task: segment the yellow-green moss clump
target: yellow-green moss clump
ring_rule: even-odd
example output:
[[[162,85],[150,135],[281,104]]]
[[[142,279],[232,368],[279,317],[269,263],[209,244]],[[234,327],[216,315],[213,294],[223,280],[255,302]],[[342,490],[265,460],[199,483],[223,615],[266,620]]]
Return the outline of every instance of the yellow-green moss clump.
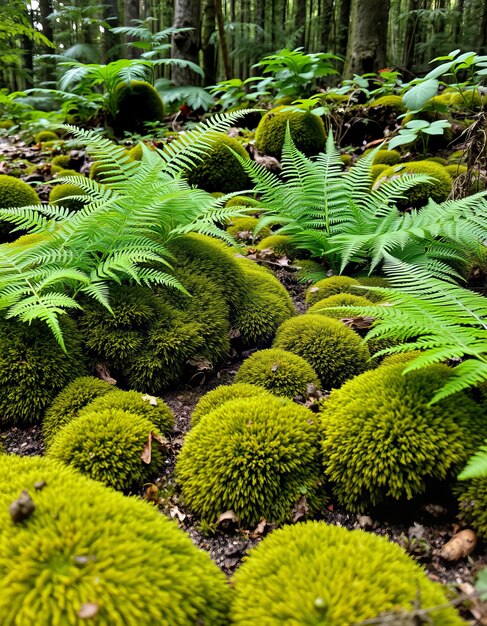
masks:
[[[336,318],[353,317],[353,314],[343,311],[331,310],[330,307],[357,306],[357,307],[372,306],[372,302],[365,297],[346,293],[341,293],[321,299],[308,309],[307,314],[317,314],[332,318]]]
[[[435,162],[441,165],[446,166],[448,163],[447,159],[440,157],[428,157],[427,161]]]
[[[373,165],[370,170],[370,174],[373,181],[377,180],[382,173],[386,170],[387,170],[389,166],[384,164],[376,164],[378,165]]]
[[[313,385],[319,389],[320,383],[315,371],[304,359],[290,352],[277,348],[273,348],[256,352],[244,361],[235,378],[235,383],[248,383],[262,387],[275,394],[293,399],[299,395],[306,396],[309,385]]]
[[[243,527],[252,527],[263,517],[270,522],[281,523],[291,519],[293,507],[304,493],[311,507],[315,503],[320,465],[317,429],[313,412],[286,399],[268,395],[229,401],[205,416],[186,437],[176,464],[176,478],[181,486],[183,498],[188,506],[204,520],[210,523],[216,522],[221,514],[231,509]]]
[[[62,427],[71,421],[77,416],[79,411],[98,397],[114,391],[115,387],[107,382],[91,376],[81,376],[70,383],[55,397],[52,403],[46,412],[43,423],[43,436],[46,443],[49,444]]]
[[[37,423],[56,395],[71,381],[85,373],[85,362],[81,348],[81,339],[73,321],[66,316],[60,321],[67,353],[64,353],[43,321],[34,320],[29,324],[10,319],[0,319],[0,425],[28,425]]]
[[[229,401],[242,398],[252,398],[264,395],[269,395],[268,391],[261,387],[256,385],[245,383],[237,383],[230,385],[222,385],[204,395],[197,404],[191,416],[191,426],[194,427],[205,416]]]
[[[348,167],[352,165],[353,161],[353,159],[351,155],[349,154],[340,154],[340,159],[345,166]]]
[[[290,133],[297,148],[308,156],[315,155],[324,149],[326,138],[325,128],[321,118],[307,111],[288,108],[283,106],[272,109],[264,115],[257,128],[255,138],[256,147],[262,153],[280,159],[287,125],[289,122]]]
[[[303,283],[318,282],[316,281],[322,278],[326,273],[324,266],[313,260],[306,259],[297,261],[295,264],[298,269],[295,274],[295,277],[298,282]]]
[[[450,164],[452,165],[447,165],[445,166],[445,170],[449,173],[452,178],[456,178],[461,175],[465,174],[468,172],[468,168],[466,165],[456,164]]]
[[[290,237],[285,235],[269,235],[262,239],[257,246],[257,250],[261,251],[266,250],[271,250],[276,257],[285,257],[292,259],[296,254],[296,249]]]
[[[186,175],[189,184],[211,192],[219,192],[228,193],[248,189],[251,185],[250,179],[240,163],[231,150],[247,161],[251,159],[243,146],[236,139],[220,133],[215,133],[210,136],[213,142],[207,152]]]
[[[128,491],[139,488],[162,467],[163,459],[157,440],[152,442],[151,462],[147,463],[141,457],[151,432],[162,438],[162,435],[150,420],[138,414],[118,409],[92,410],[88,409],[66,425],[53,437],[48,453],[53,458],[73,467],[82,473],[109,486],[122,491]]]
[[[36,191],[26,183],[12,176],[4,175],[0,175],[0,209],[11,208],[33,205],[39,205],[40,201]],[[6,222],[0,222],[0,242],[5,242],[11,238],[9,235],[14,226]]]
[[[35,143],[42,143],[46,142],[57,141],[59,140],[59,136],[54,132],[50,131],[41,131],[35,135]]]
[[[345,276],[332,276],[320,280],[308,288],[305,298],[308,305],[310,306],[327,297],[341,293],[351,293],[359,295],[359,290],[353,290],[353,287],[359,285],[358,281],[352,278]]]
[[[383,277],[377,276],[371,275],[373,276],[357,276],[356,279],[362,286],[379,287],[385,288],[390,287],[389,281]],[[369,290],[354,290],[355,294],[366,298],[372,302],[381,302],[384,300],[384,296],[379,293],[375,291]]]
[[[406,364],[422,354],[420,351],[412,351],[410,352],[394,353],[387,356],[383,359],[380,365],[385,366],[401,364]]]
[[[398,114],[403,113],[407,110],[402,100],[402,96],[391,95],[383,96],[370,102],[367,107],[371,109],[380,108],[387,108]]]
[[[6,119],[7,120],[1,120],[0,123],[0,129],[8,130],[14,126],[16,125],[14,121]]]
[[[329,390],[340,386],[347,380],[365,371],[368,367],[367,362],[370,357],[368,349],[361,339],[359,335],[339,321],[320,315],[311,315],[307,314],[289,319],[281,325],[277,332],[273,347],[285,349],[304,358],[313,368],[317,374],[324,389]]]
[[[73,198],[71,196],[87,196],[88,201],[88,197],[85,191],[76,185],[69,183],[63,183],[52,187],[49,196],[49,203],[62,206],[74,211],[79,210],[86,204],[79,199]]]
[[[440,585],[429,580],[425,572],[397,545],[382,537],[359,530],[350,531],[342,527],[327,525],[322,522],[306,522],[276,530],[266,537],[249,555],[234,577],[234,596],[231,614],[234,626],[251,626],[255,625],[276,626],[286,625],[299,626],[319,625],[328,626],[348,626],[384,617],[391,624],[400,624],[403,614],[413,611],[420,597],[421,609],[435,609],[428,613],[431,626],[461,626],[465,624],[454,608],[448,606],[448,600]],[[398,621],[392,621],[396,613]]]
[[[334,391],[322,406],[323,453],[325,474],[340,504],[354,511],[361,511],[390,499],[410,498],[425,491],[428,481],[451,479],[458,473],[481,442],[485,432],[485,413],[481,406],[473,401],[466,393],[460,392],[430,406],[429,402],[435,393],[453,373],[446,365],[436,365],[403,374],[404,363],[375,369],[347,382],[341,389]]]
[[[252,208],[261,206],[260,202],[252,198],[245,196],[238,195],[231,198],[226,202],[225,206],[229,207],[234,206],[244,206]]]
[[[164,118],[164,107],[161,99],[158,93],[154,87],[148,83],[143,81],[132,81],[129,83],[121,83],[116,90],[115,95],[117,106],[117,111],[114,122],[117,132],[137,132],[142,133],[146,131],[146,122],[162,122]]]
[[[0,567],[0,623],[4,626],[30,625],[43,626],[120,625],[157,626],[225,626],[228,622],[229,589],[224,576],[206,554],[196,548],[188,537],[154,508],[134,498],[128,498],[99,484],[48,458],[23,458],[6,455],[0,459]],[[25,489],[35,504],[35,511],[21,523],[12,523],[8,508]]]
[[[390,150],[385,149],[377,151],[375,155],[373,161],[373,165],[394,165],[400,162],[401,154],[396,150]],[[362,154],[365,156],[373,150],[369,149]]]
[[[51,172],[58,172],[61,170],[69,169],[69,166],[71,162],[70,156],[62,154],[54,157],[51,161]]]
[[[446,171],[444,166],[430,161],[415,161],[389,168],[382,173],[380,178],[388,178],[405,174],[425,174],[435,179],[430,183],[422,183],[417,185],[405,193],[407,200],[401,202],[400,205],[418,208],[424,206],[428,203],[428,199],[432,198],[435,202],[440,203],[447,199],[452,189],[452,180],[450,174]]]
[[[465,481],[461,481],[458,486],[457,490],[459,497],[459,517],[462,523],[467,526],[472,527],[483,541],[487,541],[487,477]],[[487,445],[486,440],[483,445]]]
[[[231,235],[238,241],[258,241],[264,237],[268,237],[270,234],[270,229],[266,227],[260,229],[258,233],[253,235],[259,220],[256,217],[244,216],[242,217],[236,217],[232,218],[231,223],[226,230]]]

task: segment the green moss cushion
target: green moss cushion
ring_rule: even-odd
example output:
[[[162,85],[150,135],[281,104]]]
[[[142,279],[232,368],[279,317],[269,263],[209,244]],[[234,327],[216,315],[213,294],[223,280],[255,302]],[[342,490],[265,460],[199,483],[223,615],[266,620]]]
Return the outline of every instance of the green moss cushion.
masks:
[[[325,127],[321,118],[307,111],[302,111],[283,106],[272,109],[264,115],[257,128],[255,138],[256,147],[262,153],[280,159],[287,125],[289,123],[291,136],[297,148],[308,156],[314,155],[324,150],[326,139]]]
[[[184,500],[194,513],[210,523],[216,522],[222,513],[232,509],[244,528],[253,527],[262,517],[271,522],[281,523],[291,519],[293,506],[305,493],[311,507],[315,497],[319,472],[318,439],[314,416],[309,410],[283,398],[267,395],[229,401],[205,416],[187,435],[176,463],[176,478],[181,487]]]
[[[83,196],[87,195],[86,192],[76,185],[69,183],[67,183],[52,186],[49,196],[49,204],[56,204],[72,210],[79,210],[86,204],[82,201],[71,197],[72,196]]]
[[[4,175],[0,175],[0,208],[3,209],[35,205],[39,205],[40,201],[38,196],[34,189],[21,180],[12,176]],[[8,234],[15,227],[6,222],[0,221],[0,243],[11,239]]]
[[[342,626],[359,625],[365,620],[380,620],[380,615],[396,626],[403,622],[401,613],[413,611],[419,594],[422,608],[445,607],[427,613],[432,626],[460,626],[464,623],[454,608],[448,607],[448,600],[440,585],[429,580],[426,574],[400,547],[384,538],[359,530],[350,531],[342,527],[329,526],[321,522],[306,522],[274,531],[254,548],[234,577],[235,592],[232,607],[232,623],[236,626],[322,626]]]
[[[42,143],[51,141],[55,141],[59,140],[59,139],[58,135],[54,132],[50,131],[41,131],[35,135],[35,143]]]
[[[268,227],[261,228],[257,234],[253,234],[259,221],[256,217],[238,217],[232,218],[231,223],[226,230],[231,235],[238,241],[247,241],[255,242],[260,240],[264,237],[268,237],[271,231]]]
[[[320,315],[305,314],[292,318],[281,325],[277,332],[273,347],[285,349],[304,358],[314,369],[320,379],[323,388],[329,390],[340,386],[347,380],[365,371],[368,367],[369,352],[359,335],[339,321]]]
[[[235,152],[242,158],[246,160],[250,159],[249,155],[243,146],[235,139],[224,134],[215,133],[210,136],[213,141],[208,150],[201,160],[196,160],[195,165],[187,174],[187,179],[189,184],[211,192],[219,192],[228,193],[252,188],[251,182],[241,164],[231,151]]]
[[[368,105],[369,108],[387,108],[391,109],[399,114],[406,111],[406,108],[402,100],[402,96],[391,95],[383,96],[371,101]]]
[[[347,313],[347,311],[341,311],[331,310],[331,307],[356,306],[357,307],[372,306],[372,302],[364,297],[347,293],[341,293],[321,299],[308,309],[307,314],[318,314],[333,318],[353,317],[353,313]]]
[[[306,301],[308,305],[312,305],[321,300],[330,296],[340,293],[352,293],[355,295],[360,295],[358,290],[353,290],[354,286],[359,285],[358,281],[352,278],[345,276],[332,276],[320,280],[316,283],[308,288],[306,294]]]
[[[450,480],[458,473],[485,436],[485,411],[463,391],[432,405],[428,404],[435,392],[448,380],[453,371],[445,365],[437,365],[403,374],[404,363],[376,368],[348,382],[340,389],[333,392],[322,408],[323,451],[326,477],[331,482],[333,491],[340,504],[354,511],[363,511],[388,499],[410,498],[425,491],[429,480]]]
[[[446,200],[452,189],[452,180],[450,175],[443,165],[429,161],[416,161],[403,164],[384,170],[380,176],[380,179],[407,174],[425,174],[432,177],[434,181],[430,183],[421,183],[406,192],[407,200],[401,202],[401,205],[417,208],[424,206],[428,203],[428,199],[432,198],[435,202],[440,203]]]
[[[239,398],[253,398],[257,396],[268,395],[267,390],[257,385],[242,382],[230,385],[222,385],[204,395],[197,404],[191,416],[191,427],[196,426],[203,417],[227,402]]]
[[[306,396],[309,384],[320,388],[320,382],[313,368],[302,358],[294,354],[278,348],[273,348],[256,352],[246,359],[239,369],[235,378],[235,383],[248,383],[262,387],[277,395],[287,397],[292,399],[299,395]]]
[[[483,541],[487,541],[487,478],[479,478],[473,480],[465,481],[461,481],[458,486],[457,490],[459,497],[459,518],[464,525],[473,528],[478,534]],[[483,443],[487,445],[487,441]]]
[[[276,256],[280,257],[284,256],[290,259],[294,258],[296,255],[296,249],[290,237],[283,235],[269,235],[262,239],[257,246],[258,251],[267,250],[271,250]]]
[[[48,458],[24,458],[5,456],[0,459],[0,621],[3,626],[35,625],[40,626],[171,626],[226,626],[228,622],[229,589],[224,576],[204,553],[196,548],[188,537],[153,507],[135,498],[128,498],[84,477]],[[25,489],[36,506],[32,515],[22,523],[12,524],[8,508],[21,493]]]
[[[115,95],[118,110],[115,119],[115,126],[118,132],[126,131],[142,133],[146,131],[146,122],[162,122],[164,118],[164,107],[161,99],[155,88],[147,82],[133,80],[129,83],[121,83],[116,90]]]

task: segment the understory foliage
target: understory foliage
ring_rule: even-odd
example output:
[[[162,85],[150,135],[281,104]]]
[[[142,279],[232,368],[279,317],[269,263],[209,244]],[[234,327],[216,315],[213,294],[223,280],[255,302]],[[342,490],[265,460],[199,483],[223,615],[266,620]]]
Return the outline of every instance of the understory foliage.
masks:
[[[238,626],[250,626],[263,623],[267,626],[325,624],[329,626],[343,626],[381,617],[391,623],[410,623],[402,618],[416,609],[428,609],[428,622],[435,626],[460,626],[464,623],[454,608],[445,606],[449,603],[440,585],[429,580],[424,571],[397,545],[382,537],[359,530],[352,531],[320,522],[306,522],[276,530],[266,537],[249,555],[234,577],[235,591],[232,607],[232,623]]]
[[[183,498],[188,506],[206,522],[215,523],[222,513],[232,509],[243,527],[252,527],[263,517],[270,522],[282,523],[291,519],[293,507],[302,495],[306,496],[309,506],[316,506],[318,478],[320,472],[318,431],[314,416],[309,410],[289,400],[268,395],[232,400],[204,416],[186,437],[176,464],[176,478],[181,486]]]
[[[181,288],[180,283],[167,270],[169,255],[165,245],[171,240],[187,232],[199,232],[224,238],[228,237],[217,225],[242,211],[237,208],[224,208],[226,197],[217,199],[203,191],[191,188],[180,177],[187,167],[191,167],[212,145],[211,135],[225,130],[241,116],[240,112],[224,116],[218,115],[181,135],[161,151],[154,151],[144,148],[141,162],[133,162],[123,149],[93,132],[65,126],[86,149],[104,171],[103,183],[80,177],[60,178],[61,182],[76,184],[89,196],[89,201],[82,209],[75,212],[58,206],[33,206],[0,210],[0,219],[33,233],[49,233],[48,237],[29,246],[13,247],[0,246],[0,308],[7,311],[7,315],[25,321],[40,319],[47,323],[60,344],[64,345],[58,316],[67,310],[80,308],[79,295],[88,296],[111,311],[108,295],[108,283],[128,280],[141,284],[155,284]],[[78,199],[87,200],[85,194]]]
[[[389,499],[411,498],[423,492],[431,481],[453,479],[485,437],[485,410],[463,391],[430,406],[429,401],[436,390],[450,378],[451,370],[445,365],[432,365],[422,370],[403,374],[405,365],[401,364],[384,366],[358,376],[331,394],[322,406],[323,452],[325,473],[339,502],[352,511],[363,511],[370,505],[377,505]]]
[[[380,266],[387,254],[424,266],[432,273],[440,276],[456,274],[450,263],[467,263],[469,250],[487,237],[487,204],[482,193],[459,200],[436,203],[432,200],[421,209],[402,213],[396,204],[418,185],[432,182],[431,178],[423,174],[406,174],[387,180],[378,186],[372,186],[371,169],[378,148],[361,158],[346,173],[330,132],[327,139],[326,151],[310,161],[294,144],[288,126],[284,143],[282,159],[282,172],[277,176],[258,163],[241,159],[242,165],[254,183],[254,191],[259,194],[266,209],[259,226],[280,225],[279,234],[290,235],[297,247],[307,250],[314,257],[326,259],[334,273],[342,273],[350,264],[363,266],[369,272]]]
[[[5,455],[0,457],[0,565],[0,621],[3,626],[22,624],[77,626],[85,622],[79,613],[96,607],[96,615],[86,621],[98,625],[129,626],[192,626],[196,624],[222,626],[228,623],[229,590],[224,576],[205,554],[196,548],[187,536],[154,508],[134,498],[127,498],[99,484],[48,458],[23,458]],[[8,508],[19,496],[26,489],[35,504],[35,512],[21,523],[12,523]],[[42,488],[36,489],[35,484],[43,484]]]

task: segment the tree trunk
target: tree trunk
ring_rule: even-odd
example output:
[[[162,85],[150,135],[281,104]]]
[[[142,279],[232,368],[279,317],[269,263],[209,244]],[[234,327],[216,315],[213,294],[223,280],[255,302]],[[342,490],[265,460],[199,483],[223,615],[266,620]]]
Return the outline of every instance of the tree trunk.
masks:
[[[337,49],[338,54],[344,58],[345,58],[348,44],[348,35],[350,27],[349,22],[350,22],[351,0],[341,0],[340,4]]]
[[[418,16],[416,12],[419,8],[419,0],[409,0],[408,9],[409,14],[407,19],[404,43],[403,64],[404,68],[411,70],[415,60],[415,47],[417,39],[418,29]]]
[[[48,40],[53,41],[53,31],[51,21],[47,18],[53,11],[52,0],[39,0],[39,11],[40,21],[42,28],[42,33]],[[41,80],[46,82],[55,80],[56,76],[55,72],[56,66],[55,61],[51,60],[44,60],[43,62],[41,74]],[[46,54],[52,54],[54,50],[46,46],[42,46],[42,52]]]
[[[461,30],[463,18],[464,6],[464,0],[457,0],[455,8],[456,12],[453,32],[454,38],[455,48],[459,44],[461,37]]]
[[[304,47],[305,43],[306,7],[307,3],[306,0],[296,0],[295,5],[295,29],[300,31],[299,36],[296,41],[296,47]]]
[[[125,26],[133,26],[132,20],[140,19],[140,11],[139,0],[124,0],[124,22]],[[140,53],[139,49],[128,45],[126,53],[126,58],[130,59],[134,59],[140,57]],[[126,44],[133,40],[133,38],[127,37],[126,40]]]
[[[332,36],[333,28],[334,6],[333,0],[323,0],[323,4],[321,18],[321,33],[320,35],[321,51],[324,52],[330,51],[330,45]]]
[[[210,39],[215,30],[215,0],[205,0],[203,23],[203,40],[202,44],[203,52],[203,70],[205,74],[205,85],[214,85],[216,82],[216,73],[215,56],[216,52],[214,43],[210,43]]]
[[[487,7],[484,1],[481,11],[482,11],[481,15],[480,28],[480,37],[478,50],[479,54],[484,55],[487,53]]]
[[[200,37],[200,0],[175,0],[174,28],[191,28],[192,30],[185,32],[174,34],[172,38],[172,58],[187,60],[199,65]],[[177,86],[195,84],[199,82],[196,74],[188,69],[175,66],[172,69],[172,79]]]
[[[230,59],[228,51],[223,17],[222,4],[221,0],[214,0],[215,4],[215,12],[219,35],[220,46],[221,52],[225,75],[225,80],[230,80],[232,77],[232,71]]]
[[[386,65],[387,29],[388,22],[389,0],[352,0],[352,4],[350,30],[347,49],[347,56],[344,71],[344,78],[352,77],[353,74],[362,74],[377,71]]]
[[[117,59],[120,51],[115,48],[120,44],[120,38],[108,29],[105,29],[102,42],[102,62],[107,63]],[[119,24],[118,13],[116,0],[103,0],[103,19],[106,21],[110,28],[116,28]]]

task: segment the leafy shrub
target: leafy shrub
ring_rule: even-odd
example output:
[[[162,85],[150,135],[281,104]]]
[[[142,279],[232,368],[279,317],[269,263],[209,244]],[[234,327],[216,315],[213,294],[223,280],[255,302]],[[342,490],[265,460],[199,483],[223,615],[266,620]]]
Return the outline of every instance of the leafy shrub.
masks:
[[[213,141],[206,155],[203,156],[201,161],[197,161],[187,174],[188,183],[210,192],[218,192],[228,193],[248,189],[251,185],[248,176],[232,152],[236,153],[246,160],[251,160],[246,150],[236,139],[220,133],[215,133],[210,137]]]
[[[306,155],[315,155],[324,149],[326,138],[325,128],[322,119],[307,111],[282,106],[272,109],[264,115],[257,128],[255,138],[256,147],[260,152],[280,159],[284,143],[286,128],[289,122],[290,132],[296,147]]]
[[[419,599],[421,609],[434,609],[427,614],[433,626],[460,626],[464,623],[453,608],[444,606],[449,603],[440,585],[429,580],[424,571],[400,547],[384,538],[359,530],[350,531],[342,527],[327,525],[322,522],[308,522],[276,530],[265,538],[261,544],[254,548],[234,577],[235,591],[232,609],[233,625],[246,626],[251,624],[307,626],[311,624],[333,626],[358,625],[363,621],[397,616],[396,624],[402,623],[401,614],[413,612]]]
[[[283,235],[268,235],[261,240],[257,246],[258,251],[270,249],[276,256],[281,257],[285,256],[290,259],[295,258],[297,251],[290,237]]]
[[[288,400],[268,395],[229,401],[205,416],[186,437],[176,464],[176,479],[180,483],[185,503],[206,522],[216,522],[224,511],[233,510],[243,527],[255,525],[262,517],[271,522],[280,523],[290,519],[293,506],[304,493],[312,506],[316,494],[319,465],[317,431],[313,414],[307,409]]]
[[[48,458],[24,458],[5,456],[0,459],[0,540],[2,547],[0,558],[0,621],[3,626],[22,624],[77,626],[83,623],[102,624],[137,624],[141,626],[193,626],[197,624],[224,626],[228,621],[229,591],[224,577],[208,556],[194,546],[188,537],[154,508],[134,498],[127,498],[92,481]],[[9,514],[9,506],[25,488],[35,503],[35,512],[22,523],[13,524]],[[97,615],[85,621],[79,614],[90,610]],[[44,486],[36,491],[34,485],[42,482]]]
[[[52,187],[49,196],[49,203],[59,205],[75,211],[83,208],[85,203],[80,200],[70,197],[73,196],[82,196],[86,195],[86,192],[74,184],[68,183],[64,183]]]
[[[351,510],[360,511],[389,499],[410,498],[425,491],[428,480],[448,480],[457,473],[480,444],[485,430],[484,410],[465,393],[461,392],[430,406],[429,403],[435,391],[453,374],[446,365],[434,365],[419,371],[412,371],[403,375],[404,363],[371,370],[348,382],[340,389],[333,392],[322,408],[323,446],[325,473],[339,502]]]
[[[150,421],[155,427],[160,432],[164,435],[170,434],[174,426],[174,417],[172,411],[162,399],[152,396],[147,396],[135,391],[126,391],[115,389],[112,393],[98,397],[80,411],[80,416],[87,412],[93,413],[108,410],[120,410],[144,417]]]
[[[327,297],[341,293],[352,293],[356,295],[359,293],[358,290],[352,290],[353,286],[359,285],[358,281],[352,278],[345,276],[332,276],[321,280],[309,287],[306,293],[306,301],[308,305],[312,305]]]
[[[431,182],[418,184],[406,192],[407,200],[399,203],[404,206],[410,206],[418,208],[426,205],[430,196],[435,202],[440,203],[446,200],[452,189],[452,181],[450,176],[443,166],[434,162],[426,161],[417,161],[406,163],[385,170],[381,175],[381,179],[408,174],[425,174],[435,179]]]
[[[77,416],[79,411],[89,404],[95,399],[115,390],[114,386],[100,379],[90,376],[81,376],[71,382],[56,396],[46,412],[43,422],[43,435],[45,442],[49,445],[53,438],[61,428],[71,421]]]
[[[58,135],[54,132],[50,131],[41,131],[35,135],[35,143],[41,143],[60,140],[59,139]]]
[[[41,321],[35,320],[29,325],[13,320],[0,319],[0,424],[30,425],[38,422],[45,410],[60,391],[75,378],[85,373],[85,362],[81,348],[80,337],[72,320],[65,318],[62,323],[67,353],[63,352],[61,348],[52,338]]]
[[[477,478],[466,482],[462,482],[457,489],[459,498],[459,519],[464,525],[472,527],[478,533],[482,540],[487,541],[487,478]]]
[[[307,396],[307,389],[310,384],[320,387],[319,379],[311,366],[303,358],[281,349],[273,348],[256,352],[245,360],[235,376],[235,383],[248,383],[260,386],[277,395],[287,397],[292,399],[299,395]]]
[[[310,315],[306,314],[292,318],[283,323],[277,331],[273,346],[287,350],[305,359],[314,369],[321,381],[323,388],[328,390],[340,386],[347,380],[367,370],[367,362],[370,356],[367,346],[362,341],[359,335],[339,321],[320,315]]]
[[[257,241],[264,237],[268,237],[270,234],[270,229],[265,227],[259,230],[258,234],[254,235],[254,231],[258,223],[258,219],[254,217],[236,217],[231,219],[231,223],[227,228],[227,232],[238,240],[251,241]]]
[[[191,416],[191,427],[196,426],[203,417],[218,408],[225,403],[234,399],[249,398],[253,398],[258,396],[269,395],[265,389],[257,385],[245,383],[238,383],[230,385],[222,385],[204,395],[197,404]]]
[[[48,452],[49,456],[71,466],[90,477],[116,489],[124,491],[140,488],[162,465],[162,456],[157,443],[153,441],[151,463],[147,464],[140,458],[151,432],[161,436],[152,421],[138,414],[118,409],[91,410],[87,408],[75,419],[66,424],[53,438]]]
[[[0,208],[9,208],[27,206],[40,204],[40,200],[33,188],[23,181],[11,176],[5,175],[0,175]],[[5,241],[13,227],[6,222],[0,221],[0,241]]]
[[[332,318],[340,318],[347,317],[347,314],[336,310],[327,310],[331,307],[352,306],[367,306],[371,305],[371,301],[364,297],[347,293],[339,293],[320,300],[314,304],[308,309],[307,314],[317,314]],[[351,318],[354,315],[350,314]]]
[[[115,96],[117,111],[114,122],[117,133],[122,131],[143,133],[146,129],[145,124],[148,122],[162,122],[164,118],[164,107],[161,99],[158,93],[154,87],[148,83],[143,81],[132,80],[130,83],[122,83],[116,88]]]
[[[70,164],[71,160],[70,156],[62,154],[54,157],[51,161],[51,172],[57,172],[61,170],[68,169]]]

